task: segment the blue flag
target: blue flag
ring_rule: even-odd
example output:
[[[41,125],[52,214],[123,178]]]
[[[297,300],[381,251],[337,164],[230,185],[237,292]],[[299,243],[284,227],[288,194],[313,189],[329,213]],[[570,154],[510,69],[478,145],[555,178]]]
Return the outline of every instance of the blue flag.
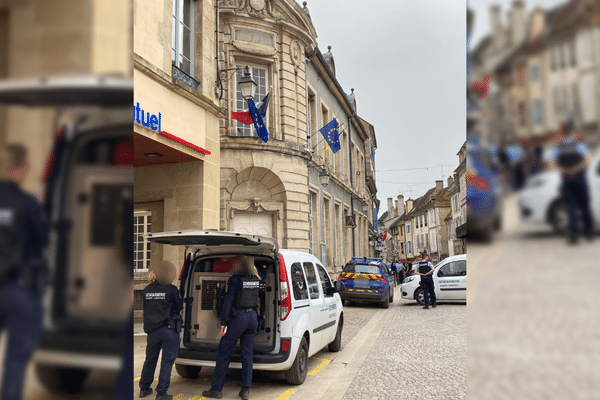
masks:
[[[248,99],[249,111],[252,118],[257,135],[265,142],[268,142],[269,134],[261,115],[254,102],[252,99]]]
[[[341,149],[341,145],[339,140],[339,136],[337,120],[335,118],[318,131],[322,134],[329,145],[333,153],[335,153]]]

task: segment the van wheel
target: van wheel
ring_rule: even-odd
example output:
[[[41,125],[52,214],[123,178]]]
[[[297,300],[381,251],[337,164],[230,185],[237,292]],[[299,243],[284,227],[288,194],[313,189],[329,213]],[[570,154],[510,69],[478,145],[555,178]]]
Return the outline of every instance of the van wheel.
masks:
[[[385,300],[381,303],[381,306],[384,308],[389,308],[390,301],[390,297],[388,292],[388,295]]]
[[[341,340],[343,325],[343,319],[340,315],[340,318],[337,329],[336,335],[334,339],[328,346],[328,350],[331,352],[336,352],[340,351],[341,347]]]
[[[50,391],[56,393],[68,393],[72,394],[80,391],[89,373],[89,369],[62,368],[43,365],[36,365],[36,375],[43,385]]]
[[[415,298],[415,299],[419,305],[424,305],[424,294],[422,288],[419,287],[416,291],[414,296]]]
[[[293,364],[291,368],[285,371],[285,375],[287,382],[291,384],[296,385],[302,384],[305,380],[307,375],[308,363],[308,345],[304,336],[301,340],[301,342]]]
[[[178,364],[174,364],[177,372],[180,376],[184,378],[195,379],[197,378],[200,372],[202,367],[200,366],[194,366]]]

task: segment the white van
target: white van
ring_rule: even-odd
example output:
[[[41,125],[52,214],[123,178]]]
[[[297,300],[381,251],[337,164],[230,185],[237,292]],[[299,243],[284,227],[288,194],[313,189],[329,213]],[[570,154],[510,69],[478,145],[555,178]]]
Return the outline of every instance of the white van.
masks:
[[[215,367],[219,337],[218,302],[230,276],[229,270],[233,257],[242,254],[252,258],[261,278],[259,317],[261,321],[254,345],[254,369],[259,370],[285,371],[286,380],[291,384],[302,384],[306,378],[308,358],[327,346],[330,351],[340,351],[343,325],[343,307],[338,292],[344,290],[343,284],[337,282],[333,283],[320,260],[310,254],[293,250],[279,250],[275,239],[256,235],[231,232],[207,231],[179,231],[147,234],[148,241],[159,243],[184,246],[184,263],[181,274],[180,291],[184,300],[183,321],[179,355],[175,362],[177,372],[183,377],[196,378],[203,366]],[[240,353],[234,350],[230,367],[241,368]]]
[[[58,392],[78,392],[92,369],[117,371],[121,368],[126,336],[126,324],[131,315],[131,239],[133,235],[133,146],[131,112],[133,101],[133,82],[130,77],[108,76],[76,76],[37,78],[0,81],[0,104],[12,107],[44,108],[56,111],[56,120],[65,124],[61,127],[56,126],[54,145],[46,164],[44,204],[50,223],[50,240],[47,257],[51,273],[49,285],[44,297],[44,333],[39,346],[33,357],[38,378],[48,389]]]

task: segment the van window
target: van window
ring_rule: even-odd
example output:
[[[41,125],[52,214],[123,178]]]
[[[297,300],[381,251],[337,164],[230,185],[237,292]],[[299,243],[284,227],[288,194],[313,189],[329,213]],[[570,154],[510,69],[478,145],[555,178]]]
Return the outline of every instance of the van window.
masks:
[[[304,269],[308,283],[308,287],[311,299],[319,299],[319,293],[318,284],[313,264],[305,261],[304,265]]]
[[[83,146],[79,148],[75,160],[76,164],[81,165],[120,165],[127,164],[133,152],[133,142],[130,136],[108,138],[104,137],[93,140],[87,141]]]
[[[308,292],[304,274],[302,267],[300,263],[294,263],[291,267],[292,286],[295,300],[304,300],[308,299]]]
[[[321,282],[323,292],[325,297],[333,297],[333,286],[330,280],[329,276],[325,270],[322,266],[317,264],[317,268]]]
[[[466,261],[462,260],[459,261],[451,262],[441,267],[438,273],[438,277],[465,276],[466,274]]]

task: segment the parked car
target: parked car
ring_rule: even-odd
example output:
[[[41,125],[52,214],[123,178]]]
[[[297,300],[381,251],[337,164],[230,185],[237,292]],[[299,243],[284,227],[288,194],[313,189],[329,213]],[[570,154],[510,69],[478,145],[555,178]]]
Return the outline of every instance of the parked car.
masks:
[[[259,331],[255,339],[253,368],[257,370],[285,371],[286,380],[291,384],[302,384],[306,378],[308,358],[327,346],[330,351],[340,351],[343,325],[343,308],[339,293],[345,287],[340,283],[333,283],[320,260],[310,254],[298,251],[279,249],[275,239],[256,235],[218,231],[181,231],[148,234],[148,241],[183,247],[185,260],[181,273],[180,292],[184,300],[183,321],[179,354],[175,362],[176,371],[183,377],[195,378],[203,366],[215,367],[219,340],[219,299],[231,274],[229,270],[234,256],[244,255],[252,259],[261,277],[259,317],[261,321]],[[235,350],[232,357],[231,368],[241,368],[240,352]]]
[[[568,217],[566,208],[566,204],[562,196],[561,190],[562,178],[559,170],[548,170],[541,173],[531,176],[526,183],[525,187],[519,194],[519,204],[521,216],[525,222],[538,222],[551,225],[555,232],[560,233],[566,233],[568,226]],[[590,203],[594,217],[596,229],[600,228],[600,147],[592,156],[591,162],[586,173],[590,195]]]
[[[494,231],[499,230],[501,226],[502,214],[502,190],[501,181],[491,160],[487,151],[480,145],[476,139],[472,137],[468,137],[467,142],[467,173],[466,177],[467,191],[467,233],[470,237],[476,235],[486,240],[490,240]]]
[[[443,260],[435,266],[433,275],[436,295],[437,300],[466,300],[467,281],[466,268],[466,254],[449,257]],[[413,275],[406,278],[401,286],[402,298],[416,300],[420,305],[424,305],[424,298],[423,291],[420,284],[420,275]]]
[[[340,295],[343,303],[345,300],[356,301],[370,301],[380,303],[383,308],[388,308],[390,303],[394,302],[394,278],[389,270],[381,258],[353,257],[344,267],[337,280],[344,284],[345,290]]]
[[[131,78],[112,76],[88,76],[0,81],[0,105],[54,108],[57,118],[66,124],[57,128],[53,149],[46,163],[44,205],[50,221],[50,242],[47,254],[51,272],[50,283],[43,300],[44,333],[40,345],[33,356],[38,377],[44,386],[53,391],[76,392],[81,388],[90,370],[96,368],[118,371],[121,367],[125,342],[125,327],[132,310],[130,287],[132,268],[130,256],[133,225],[133,146],[131,112],[133,100],[133,83]]]

